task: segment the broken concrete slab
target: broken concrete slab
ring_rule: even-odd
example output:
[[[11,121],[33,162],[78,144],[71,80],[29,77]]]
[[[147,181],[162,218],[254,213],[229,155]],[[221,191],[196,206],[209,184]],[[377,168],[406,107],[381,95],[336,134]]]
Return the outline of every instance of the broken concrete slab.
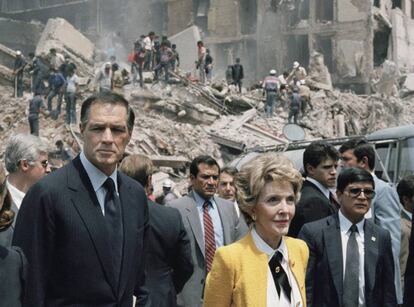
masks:
[[[314,51],[311,56],[310,61],[308,75],[306,79],[306,84],[310,86],[310,87],[327,90],[332,90],[332,81],[331,76],[327,67],[324,62],[324,54]]]
[[[414,91],[414,73],[411,73],[406,75],[406,78],[404,82],[403,87],[410,91]]]
[[[192,26],[168,38],[172,43],[177,45],[177,49],[180,55],[180,69],[186,72],[193,72],[195,69],[195,61],[197,58],[197,41],[201,40],[200,32],[197,26]]]
[[[49,19],[44,29],[36,49],[36,55],[46,56],[51,48],[55,48],[59,52],[70,57],[70,60],[76,64],[77,68],[77,74],[81,76],[90,76],[93,72],[93,68],[94,44],[80,32],[72,26],[69,22],[62,18],[52,18],[54,19]]]
[[[0,65],[2,65],[9,68],[9,69],[13,69],[16,56],[16,52],[10,48],[2,44],[0,44]]]

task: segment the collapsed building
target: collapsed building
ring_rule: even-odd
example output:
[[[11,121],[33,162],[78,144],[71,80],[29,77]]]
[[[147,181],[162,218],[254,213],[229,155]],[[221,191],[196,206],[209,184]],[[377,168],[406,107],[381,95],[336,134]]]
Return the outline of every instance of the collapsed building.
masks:
[[[290,70],[293,61],[299,61],[303,66],[308,67],[310,55],[315,51],[324,55],[325,63],[331,73],[334,86],[344,89],[351,89],[358,93],[369,93],[371,89],[371,79],[376,69],[386,60],[392,60],[399,69],[407,72],[414,70],[414,59],[410,56],[414,50],[414,5],[412,0],[244,0],[167,0],[168,18],[168,31],[171,36],[193,24],[200,28],[207,44],[216,56],[216,66],[221,67],[232,64],[235,57],[242,58],[251,78],[256,80],[263,78],[271,67],[281,71]]]

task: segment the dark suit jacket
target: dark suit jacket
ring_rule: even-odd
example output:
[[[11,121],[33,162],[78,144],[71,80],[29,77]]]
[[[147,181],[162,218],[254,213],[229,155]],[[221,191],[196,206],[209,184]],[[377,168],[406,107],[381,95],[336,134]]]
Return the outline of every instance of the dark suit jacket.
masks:
[[[306,224],[302,228],[299,234],[299,238],[305,241],[308,245],[310,252],[305,284],[306,284],[307,307],[338,307],[342,306],[343,280],[343,270],[342,247],[338,213],[331,216],[321,220]],[[397,305],[394,281],[394,267],[390,236],[389,232],[377,226],[371,220],[365,220],[364,229],[364,244],[365,254],[364,258],[365,268],[365,301],[367,307],[396,307]]]
[[[151,303],[151,307],[173,307],[177,306],[176,296],[182,289],[187,281],[193,273],[193,264],[191,256],[191,249],[190,242],[179,212],[177,209],[163,206],[149,200],[149,219],[148,250],[146,256],[146,285],[149,292]]]
[[[304,224],[310,222],[322,219],[331,215],[337,212],[337,209],[331,204],[329,200],[322,192],[318,187],[309,181],[305,180],[302,187],[301,193],[301,197],[297,205],[295,215],[291,223],[289,230],[289,236],[296,237]]]
[[[409,253],[407,261],[407,265],[404,277],[404,306],[406,307],[410,307],[414,306],[414,237],[413,230],[414,232],[413,224],[414,218],[411,222],[411,233],[409,245]]]
[[[0,246],[0,280],[1,278],[0,287],[0,305],[10,307],[18,307],[22,306],[24,290],[24,286],[27,275],[27,261],[21,249],[16,247],[8,247]]]
[[[111,250],[106,223],[88,175],[77,157],[69,164],[45,177],[31,188],[26,195],[21,206],[14,233],[13,244],[22,248],[29,262],[29,276],[25,302],[25,306],[102,306],[131,307],[134,290],[143,285],[145,277],[144,270],[144,243],[148,221],[148,211],[146,195],[142,187],[136,181],[118,172],[118,189],[121,201],[124,236],[121,272],[118,283],[112,263]]]

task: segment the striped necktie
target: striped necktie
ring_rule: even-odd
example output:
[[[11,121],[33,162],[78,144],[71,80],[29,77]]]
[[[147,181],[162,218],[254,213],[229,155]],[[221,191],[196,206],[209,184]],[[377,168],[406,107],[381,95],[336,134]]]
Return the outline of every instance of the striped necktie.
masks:
[[[216,248],[214,232],[214,228],[213,224],[212,219],[208,211],[209,209],[212,205],[210,201],[206,201],[203,205],[203,215],[204,231],[205,253],[205,258],[206,268],[207,274],[211,269],[211,268]]]

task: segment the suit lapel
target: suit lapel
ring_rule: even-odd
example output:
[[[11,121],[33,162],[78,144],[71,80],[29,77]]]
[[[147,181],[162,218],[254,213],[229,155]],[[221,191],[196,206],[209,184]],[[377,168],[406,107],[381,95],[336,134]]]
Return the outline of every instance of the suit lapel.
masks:
[[[118,172],[118,188],[119,192],[122,211],[123,223],[123,236],[124,240],[123,249],[123,256],[120,279],[119,286],[120,284],[120,292],[121,296],[124,291],[127,282],[127,278],[123,278],[128,275],[128,272],[131,267],[133,267],[133,261],[136,261],[133,258],[134,248],[136,237],[136,232],[134,232],[136,221],[133,214],[127,214],[127,212],[135,212],[133,206],[138,206],[144,204],[139,204],[138,201],[131,198],[131,194],[129,191],[131,188],[131,186],[126,184],[122,179],[122,175]]]
[[[189,199],[190,204],[188,205],[186,209],[188,213],[187,218],[197,243],[202,253],[203,257],[205,256],[205,248],[203,235],[202,228],[199,215],[193,193],[189,193],[188,197]]]
[[[340,232],[338,215],[336,214],[327,219],[328,227],[324,228],[323,233],[324,238],[326,245],[327,256],[329,264],[330,270],[334,284],[340,301],[342,300],[343,272],[342,246],[341,241],[342,243]]]
[[[373,225],[371,221],[365,219],[364,230],[364,240],[365,254],[364,258],[365,266],[364,270],[365,274],[365,292],[367,293],[372,291],[375,284],[375,276],[376,268],[378,260],[379,253],[378,239],[373,229]]]
[[[327,198],[325,194],[313,183],[307,180],[306,180],[304,184],[309,184],[310,188],[311,187],[319,193],[321,197],[322,197],[327,200],[327,203],[329,207],[332,214],[336,213],[338,211],[332,203],[331,205],[331,202],[329,198]]]
[[[91,240],[94,245],[102,266],[102,268],[115,296],[117,292],[116,286],[117,284],[114,274],[113,265],[111,257],[111,253],[107,253],[111,249],[108,239],[108,230],[98,201],[89,178],[80,161],[79,156],[72,161],[73,162],[68,170],[68,186],[71,193],[71,200],[85,225],[89,233]]]

